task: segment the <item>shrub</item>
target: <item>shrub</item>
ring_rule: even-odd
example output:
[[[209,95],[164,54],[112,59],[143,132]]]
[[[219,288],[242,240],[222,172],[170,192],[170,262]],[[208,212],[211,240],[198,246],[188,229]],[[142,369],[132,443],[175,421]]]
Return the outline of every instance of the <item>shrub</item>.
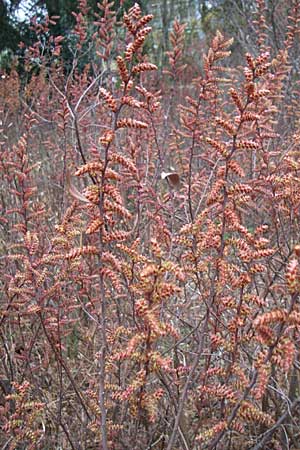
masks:
[[[300,200],[299,155],[299,85],[292,60],[299,33],[298,2],[287,18],[287,35],[276,55],[264,40],[262,31],[253,54],[246,53],[241,68],[228,65],[232,40],[217,31],[192,81],[185,60],[184,27],[175,21],[169,54],[169,64],[159,76],[143,46],[151,32],[151,15],[144,16],[136,3],[119,24],[109,2],[103,1],[92,31],[85,20],[86,3],[82,0],[73,32],[77,39],[72,68],[67,74],[61,60],[62,37],[52,39],[49,29],[50,18],[44,24],[33,22],[38,41],[24,53],[26,76],[21,79],[14,68],[0,79],[1,115],[1,275],[1,444],[3,448],[140,449],[236,449],[283,448],[297,444],[299,421],[299,303],[300,283],[299,204]],[[89,52],[94,56],[86,63]]]

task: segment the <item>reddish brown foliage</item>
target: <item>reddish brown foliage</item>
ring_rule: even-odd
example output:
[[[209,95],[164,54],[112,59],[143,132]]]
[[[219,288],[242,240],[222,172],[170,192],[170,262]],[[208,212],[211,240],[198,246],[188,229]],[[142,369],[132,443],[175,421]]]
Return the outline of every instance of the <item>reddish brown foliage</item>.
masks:
[[[116,18],[107,1],[103,1],[91,39],[84,17],[86,4],[81,1],[81,12],[76,15],[77,52],[71,73],[66,77],[60,61],[61,38],[46,50],[37,44],[26,52],[27,83],[22,87],[15,69],[0,80],[2,138],[1,143],[1,285],[0,324],[1,348],[0,387],[1,444],[3,448],[126,449],[228,449],[291,448],[299,440],[299,295],[300,291],[299,210],[300,201],[299,154],[299,105],[288,101],[300,93],[292,61],[299,34],[299,21],[289,17],[284,48],[272,55],[263,31],[266,24],[262,2],[257,52],[247,53],[242,67],[228,68],[225,63],[233,41],[217,32],[192,83],[180,84],[185,78],[184,49],[184,27],[175,21],[168,66],[160,82],[153,74],[157,68],[143,51],[153,16],[144,16],[136,4],[124,16],[125,39],[118,40]],[[100,59],[81,66],[88,38]],[[48,24],[34,24],[38,39],[48,35]],[[38,70],[30,72],[38,56],[40,63]],[[298,15],[298,2],[290,1]]]

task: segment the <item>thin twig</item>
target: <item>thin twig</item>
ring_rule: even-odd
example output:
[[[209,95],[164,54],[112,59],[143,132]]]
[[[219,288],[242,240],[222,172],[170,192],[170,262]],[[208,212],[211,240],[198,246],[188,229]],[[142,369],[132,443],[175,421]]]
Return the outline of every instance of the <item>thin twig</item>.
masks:
[[[270,429],[265,432],[261,441],[257,443],[254,447],[251,448],[251,450],[259,450],[265,448],[265,445],[267,442],[281,425],[282,425],[288,416],[290,416],[294,409],[299,405],[300,405],[300,397],[298,397],[290,406],[285,412]]]

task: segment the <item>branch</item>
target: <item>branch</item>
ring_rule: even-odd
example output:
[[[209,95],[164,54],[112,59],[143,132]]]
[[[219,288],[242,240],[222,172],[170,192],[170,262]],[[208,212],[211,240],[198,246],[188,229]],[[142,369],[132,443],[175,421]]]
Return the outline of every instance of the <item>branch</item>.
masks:
[[[269,430],[265,432],[261,441],[254,446],[251,450],[259,450],[265,448],[265,445],[275,432],[276,432],[277,428],[281,426],[289,415],[290,415],[297,406],[300,405],[300,397],[298,397],[285,412]]]
[[[179,428],[184,406],[186,404],[186,400],[189,388],[193,377],[195,372],[198,365],[200,356],[203,351],[205,332],[209,318],[209,314],[207,314],[206,317],[201,335],[201,340],[198,346],[198,350],[195,356],[194,361],[192,366],[188,377],[184,386],[183,391],[181,397],[179,401],[178,409],[173,429],[168,445],[166,450],[171,450],[174,448],[174,444],[176,439],[178,428]]]

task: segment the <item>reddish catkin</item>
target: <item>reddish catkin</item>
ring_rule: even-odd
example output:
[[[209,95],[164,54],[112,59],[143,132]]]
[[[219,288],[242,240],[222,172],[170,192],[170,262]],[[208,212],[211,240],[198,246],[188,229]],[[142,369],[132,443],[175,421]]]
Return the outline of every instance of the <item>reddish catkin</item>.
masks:
[[[151,32],[152,28],[150,27],[147,27],[140,29],[135,36],[135,37],[134,41],[128,44],[125,51],[125,60],[129,62],[130,62],[133,56],[143,45],[148,34]]]
[[[121,181],[121,176],[115,171],[113,169],[107,168],[105,174],[107,179],[111,179],[117,181]]]
[[[137,35],[133,43],[132,44],[132,55],[138,51],[143,45],[145,41],[146,37],[146,35],[140,34],[139,36]]]
[[[247,112],[243,114],[241,118],[241,122],[247,122],[256,121],[260,120],[261,116],[255,113]]]
[[[136,20],[140,19],[142,12],[140,7],[138,3],[135,3],[129,10],[128,14],[130,18],[134,18],[132,19]]]
[[[255,69],[256,65],[255,59],[253,58],[251,54],[247,53],[246,52],[245,58],[246,56],[247,63],[249,67],[252,71]]]
[[[30,254],[33,255],[37,252],[39,245],[39,238],[37,234],[38,233],[33,233],[28,231],[26,234],[24,239],[25,243],[26,246]]]
[[[244,75],[247,82],[250,83],[252,82],[254,78],[254,74],[253,71],[246,67],[245,69],[244,67]]]
[[[148,14],[139,19],[136,23],[136,28],[137,30],[143,27],[149,23],[153,18],[154,16],[152,14]]]
[[[270,95],[270,90],[266,89],[261,89],[259,90],[254,92],[252,96],[253,99],[256,100],[266,97]]]
[[[243,169],[239,164],[238,162],[232,159],[227,163],[228,170],[229,169],[236,175],[240,177],[244,177],[245,175],[245,173]]]
[[[228,150],[225,144],[221,142],[217,141],[207,137],[206,139],[207,143],[208,143],[213,147],[224,157],[228,156]]]
[[[99,186],[95,185],[90,185],[92,186],[88,186],[84,191],[84,197],[90,201],[92,203],[97,204],[99,200],[100,190]]]
[[[259,148],[259,144],[253,141],[251,141],[241,140],[236,143],[236,147],[241,149],[242,148],[253,150],[254,150]]]
[[[118,55],[117,60],[117,64],[119,73],[121,78],[124,83],[127,83],[129,79],[129,73],[127,69],[126,63],[122,57]]]
[[[144,122],[140,121],[130,118],[125,118],[117,121],[117,128],[129,128],[144,129],[148,128],[148,124]]]
[[[235,126],[228,121],[219,117],[216,118],[216,123],[224,128],[230,136],[236,135],[235,134]]]
[[[150,32],[151,34],[152,28],[153,27],[145,27],[141,29],[140,29],[137,34],[136,36],[136,40],[138,40],[142,38],[144,39]]]
[[[122,97],[121,102],[122,105],[127,105],[136,108],[140,109],[141,108],[146,108],[146,104],[137,100],[133,97],[128,95]]]
[[[117,257],[112,253],[108,251],[107,251],[105,252],[104,252],[102,257],[104,261],[112,266],[116,271],[121,272],[122,272],[122,269],[121,264]]]
[[[131,213],[124,207],[122,205],[115,202],[112,202],[107,199],[105,199],[104,203],[104,207],[106,212],[113,212],[118,214],[118,215],[127,219],[131,219],[132,217]]]
[[[103,241],[106,243],[117,241],[126,241],[128,238],[130,234],[129,232],[121,231],[112,231],[110,232],[105,232],[103,236]],[[122,213],[121,214],[122,216]]]
[[[146,89],[145,87],[141,86],[135,86],[135,89],[144,97],[145,97],[147,101],[149,101],[155,98],[154,94]]]
[[[157,70],[157,66],[153,64],[149,63],[141,63],[133,67],[132,72],[135,74],[141,73],[146,71],[150,71]]]
[[[133,43],[129,43],[126,48],[124,55],[126,61],[129,62],[131,61],[134,51]]]
[[[116,153],[111,153],[110,158],[112,161],[120,164],[128,170],[134,175],[138,174],[137,173],[137,169],[135,164],[123,155]]]
[[[262,54],[257,57],[255,61],[256,65],[256,66],[260,66],[267,62],[270,56],[269,52],[263,52]]]
[[[103,88],[100,88],[99,91],[109,109],[110,109],[114,112],[116,112],[117,108],[117,103],[110,92]]]
[[[121,282],[117,274],[112,270],[107,267],[104,267],[100,269],[101,271],[101,273],[105,279],[109,280],[118,293],[119,291],[120,293],[122,287]]]
[[[229,187],[231,188],[227,191],[231,194],[241,194],[239,193],[245,194],[250,193],[254,190],[253,189],[250,185],[244,184],[238,184],[238,183],[233,186]]]
[[[254,322],[254,326],[258,328],[262,325],[263,326],[279,322],[284,322],[287,318],[287,312],[284,310],[276,310],[269,312],[262,315],[257,318]]]
[[[79,167],[75,173],[76,176],[81,176],[87,173],[91,173],[100,172],[103,170],[103,164],[99,161],[94,161],[96,162],[91,162],[80,167],[80,169]]]
[[[300,273],[298,260],[294,259],[292,259],[288,264],[286,272],[286,278],[288,290],[292,293],[299,292],[300,286]]]
[[[232,87],[229,91],[230,95],[231,95],[232,99],[239,111],[243,111],[244,108],[242,100],[240,96],[237,91],[233,88]]]
[[[112,142],[114,138],[114,134],[113,130],[106,130],[103,135],[99,138],[99,142],[103,145],[106,145]]]
[[[103,219],[100,218],[100,217],[91,221],[86,230],[87,235],[88,234],[91,234],[97,232],[103,224]]]
[[[123,19],[124,22],[128,30],[134,35],[136,31],[136,26],[133,22],[129,16],[130,15],[124,14]]]
[[[65,259],[69,260],[72,259],[85,255],[96,255],[99,253],[99,249],[97,247],[93,246],[82,246],[84,247],[75,248],[70,251],[65,257]]]

